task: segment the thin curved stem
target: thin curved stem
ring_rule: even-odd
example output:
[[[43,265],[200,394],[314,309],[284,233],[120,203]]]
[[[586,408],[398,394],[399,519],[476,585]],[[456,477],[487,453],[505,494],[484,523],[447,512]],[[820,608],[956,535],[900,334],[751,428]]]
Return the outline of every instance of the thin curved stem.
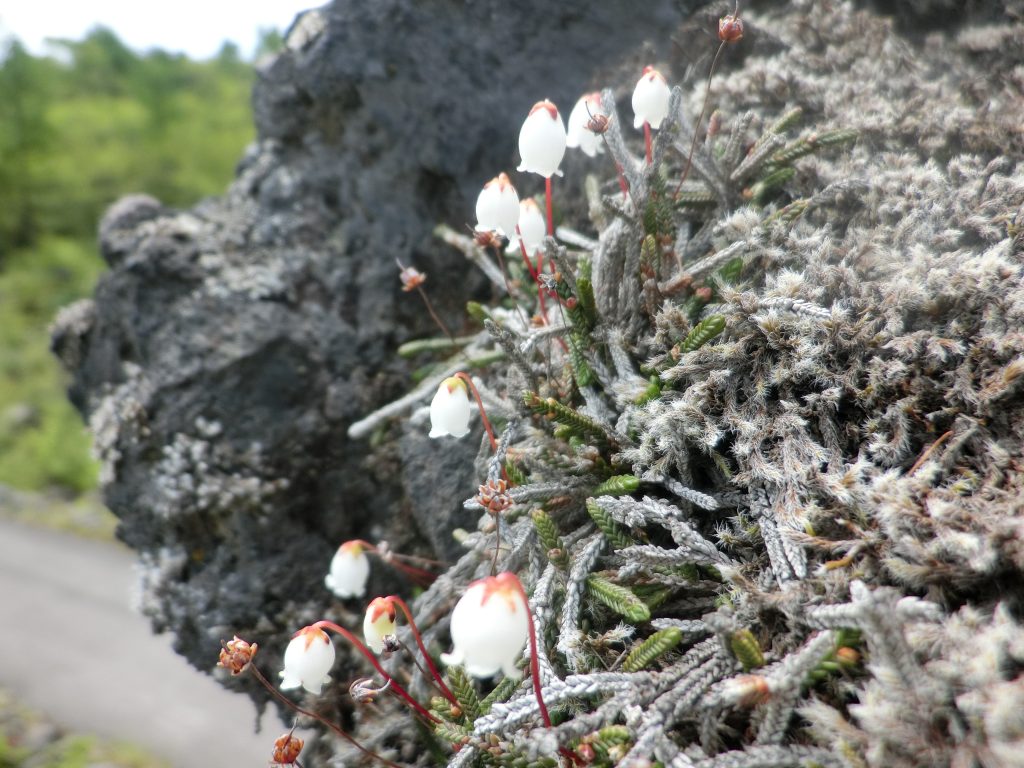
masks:
[[[428,585],[437,579],[437,574],[425,569],[414,566],[405,561],[415,561],[442,566],[445,565],[438,561],[392,552],[387,546],[383,549],[362,539],[355,539],[350,541],[357,542],[368,552],[378,555],[383,562],[400,570],[417,583]]]
[[[505,284],[506,291],[513,302],[523,324],[524,329],[529,329],[529,322],[524,311],[519,303],[517,293],[513,291],[505,264],[501,246],[495,244],[494,250]]]
[[[434,321],[442,331],[449,339],[452,346],[459,346],[453,333],[441,319],[435,310],[431,301],[421,284],[417,289],[429,313]]]
[[[542,321],[546,323],[546,312],[544,290],[540,280],[540,273],[539,269],[534,267],[528,254],[526,249],[525,242],[522,237],[520,229],[517,224],[517,233],[519,236],[519,242],[521,254],[529,274],[537,285],[538,307]]]
[[[410,609],[403,599],[395,595],[391,595],[384,599],[391,601],[401,609],[407,620],[417,645],[434,679],[444,696],[453,704],[459,704],[455,696],[444,682],[429,653],[423,641]]]
[[[438,575],[430,571],[394,559],[386,562],[402,572],[413,582],[421,586],[428,586],[437,580]]]
[[[913,475],[927,460],[933,452],[951,437],[953,433],[951,429],[943,434],[927,448],[915,462],[907,474],[909,476]]]
[[[399,765],[381,756],[364,746],[339,726],[316,713],[301,707],[278,690],[259,670],[256,665],[251,663],[247,666],[260,683],[280,702],[300,714],[318,721],[369,757],[373,758],[392,768],[402,768]]]
[[[465,382],[472,392],[477,402],[479,409],[482,421],[490,441],[492,452],[497,450],[497,441],[492,427],[487,415],[481,398],[477,389],[470,376],[464,372],[460,371],[453,375]]]
[[[348,630],[328,620],[316,621],[312,626],[319,629],[327,629],[340,635],[354,645],[373,666],[386,682],[389,681],[393,690],[412,708],[420,715],[430,722],[436,723],[440,721],[420,704],[398,683],[386,672],[372,652],[357,638]]]
[[[553,214],[552,193],[552,179],[549,175],[545,180],[545,194],[546,208],[547,234],[550,238],[554,236]]]
[[[528,622],[531,657],[530,662],[534,692],[543,721],[546,727],[552,727],[552,723],[546,706],[543,700],[537,650],[537,643],[536,630],[525,589],[518,577],[512,574],[518,591],[522,598]]]
[[[693,136],[687,158],[687,162],[672,199],[677,199],[681,191],[681,187],[687,178],[692,166],[692,162],[698,139],[700,126],[702,122],[708,106],[713,75],[722,52],[726,46],[726,42],[724,39],[718,47],[711,66],[705,88],[705,94],[701,112],[693,129]]]
[[[538,645],[535,624],[530,610],[528,598],[521,582],[516,574],[512,574],[517,590],[522,598],[528,622],[531,657],[530,661],[532,681],[535,695],[544,725],[548,728],[552,728],[552,722],[546,706],[543,700],[537,649]],[[573,766],[579,764],[579,758],[573,751],[564,746],[559,746],[558,752],[568,760],[568,765]]]
[[[652,142],[652,136],[650,123],[648,121],[644,121],[643,127],[644,131],[645,147],[645,155],[646,163],[649,167],[653,162]]]

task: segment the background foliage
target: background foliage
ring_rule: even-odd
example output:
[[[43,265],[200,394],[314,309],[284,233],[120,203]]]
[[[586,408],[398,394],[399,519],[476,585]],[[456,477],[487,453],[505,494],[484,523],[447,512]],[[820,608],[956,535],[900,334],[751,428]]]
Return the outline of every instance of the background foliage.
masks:
[[[145,191],[171,206],[187,206],[204,196],[220,192],[231,179],[236,160],[253,134],[249,97],[254,70],[228,42],[214,59],[200,62],[156,49],[140,55],[124,45],[111,30],[98,27],[80,41],[57,41],[52,56],[32,56],[14,39],[0,43],[0,483],[28,489],[58,486],[76,493],[94,486],[96,473],[80,418],[67,401],[58,365],[49,355],[47,327],[58,308],[89,293],[103,266],[95,241],[96,224],[105,207],[124,194]],[[280,45],[279,34],[268,30],[256,55]]]

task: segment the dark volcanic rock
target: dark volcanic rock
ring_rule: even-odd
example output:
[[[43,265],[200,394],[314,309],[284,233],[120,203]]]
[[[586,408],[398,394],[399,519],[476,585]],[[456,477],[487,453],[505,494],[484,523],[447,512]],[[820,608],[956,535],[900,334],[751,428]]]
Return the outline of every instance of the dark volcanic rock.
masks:
[[[272,668],[289,632],[324,613],[331,600],[321,581],[333,550],[344,539],[361,537],[424,553],[445,545],[461,501],[472,489],[471,462],[449,462],[442,485],[434,482],[420,440],[374,451],[345,437],[348,424],[408,387],[407,369],[392,352],[403,339],[433,332],[421,304],[400,292],[395,257],[429,272],[433,300],[449,324],[459,326],[467,297],[487,298],[487,286],[464,265],[462,256],[432,239],[435,224],[469,219],[480,184],[515,163],[517,127],[533,102],[546,96],[569,108],[575,97],[647,40],[661,41],[649,56],[663,56],[682,4],[670,2],[449,2],[342,0],[298,19],[283,53],[262,66],[254,97],[258,135],[227,194],[184,212],[168,210],[151,197],[129,197],[111,208],[100,227],[101,247],[110,267],[92,300],[67,309],[57,323],[53,345],[74,375],[72,398],[90,421],[103,464],[106,502],[121,519],[120,534],[143,558],[144,606],[157,627],[175,632],[178,650],[203,670],[214,665],[219,640],[234,633],[260,640],[264,668]],[[374,591],[389,587],[386,569],[374,568]],[[527,193],[536,191],[536,181],[522,179]]]

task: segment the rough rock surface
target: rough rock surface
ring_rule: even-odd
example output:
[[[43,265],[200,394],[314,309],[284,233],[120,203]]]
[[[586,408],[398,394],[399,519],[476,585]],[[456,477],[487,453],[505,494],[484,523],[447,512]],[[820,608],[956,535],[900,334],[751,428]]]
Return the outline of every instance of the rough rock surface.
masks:
[[[71,398],[89,419],[103,467],[105,501],[121,520],[119,535],[141,554],[144,606],[157,627],[174,632],[179,650],[201,669],[211,668],[221,638],[258,633],[268,668],[294,628],[320,615],[330,601],[321,579],[334,549],[341,540],[360,537],[427,554],[451,552],[450,529],[464,519],[459,500],[472,488],[472,444],[448,449],[441,483],[435,482],[420,441],[369,451],[368,441],[345,438],[348,424],[408,387],[408,366],[393,354],[400,341],[435,332],[418,298],[400,292],[395,258],[427,271],[432,299],[447,322],[458,330],[467,298],[489,299],[489,287],[458,253],[434,239],[430,231],[440,221],[470,220],[477,191],[498,170],[514,166],[517,125],[534,101],[546,96],[566,105],[598,74],[682,18],[672,2],[550,2],[341,0],[297,19],[283,53],[261,67],[254,97],[258,139],[239,164],[236,180],[226,194],[187,211],[171,211],[149,196],[132,196],[113,205],[100,226],[101,249],[110,267],[92,299],[67,308],[56,323],[54,347],[74,376]],[[374,569],[375,591],[389,587],[386,569]],[[668,49],[664,38],[651,55]]]
[[[578,487],[566,494],[562,535],[580,525],[570,572],[537,584],[545,562],[525,516],[513,523],[513,552],[504,560],[536,588],[539,621],[553,623],[555,600],[562,600],[547,693],[571,698],[560,675],[587,671],[608,706],[555,730],[536,728],[528,689],[473,726],[479,739],[500,735],[508,752],[544,753],[592,728],[626,719],[632,757],[711,766],[788,765],[804,760],[861,765],[969,764],[976,754],[1012,754],[1021,741],[1017,599],[999,600],[1003,585],[1020,585],[1020,420],[1004,403],[1019,404],[1021,221],[1021,32],[1005,4],[975,4],[938,32],[913,27],[919,11],[902,13],[897,26],[849,3],[752,4],[746,38],[716,82],[712,97],[745,148],[785,110],[798,104],[808,126],[858,131],[855,148],[799,159],[774,201],[705,163],[724,188],[705,233],[678,236],[681,253],[694,258],[741,243],[747,258],[744,286],[720,295],[725,337],[664,372],[665,396],[637,409],[631,367],[667,349],[690,321],[679,307],[640,312],[638,285],[607,272],[636,254],[642,231],[626,214],[605,230],[593,261],[602,340],[626,339],[614,366],[595,348],[607,393],[588,393],[593,416],[614,415],[637,434],[619,457],[578,454],[576,482],[597,482],[606,463],[627,460],[634,472],[668,473],[661,499],[607,499],[605,512],[630,529],[669,527],[679,549],[636,547],[635,559],[599,553],[610,533],[587,522]],[[442,312],[453,321],[464,294],[487,290],[465,278],[439,279],[452,256],[430,243],[429,226],[467,214],[479,182],[511,163],[516,119],[540,93],[567,104],[583,83],[629,86],[614,60],[655,28],[626,5],[582,4],[553,23],[550,12],[524,10],[517,26],[482,4],[338,4],[292,31],[290,51],[266,69],[256,101],[261,137],[228,196],[179,215],[144,197],[119,203],[103,222],[103,248],[114,269],[92,302],[74,307],[59,321],[55,346],[77,375],[75,395],[96,429],[109,502],[124,520],[123,536],[143,553],[150,612],[177,633],[184,652],[206,667],[216,638],[251,627],[270,648],[290,629],[323,613],[322,566],[337,540],[357,535],[414,546],[413,518],[434,547],[446,547],[454,494],[472,495],[469,442],[445,455],[443,470],[416,483],[430,467],[414,431],[373,451],[343,436],[347,424],[406,387],[389,349],[408,335],[429,330],[418,305],[400,302],[390,257],[399,253],[431,272]],[[581,585],[594,567],[642,590],[660,575],[642,557],[688,558],[684,543],[726,570],[672,582],[672,601],[657,619],[709,638],[655,665],[667,687],[619,684],[601,665],[619,662],[587,634],[606,616]],[[443,634],[446,610],[464,582],[489,568],[486,517],[468,555],[420,601]],[[811,690],[804,680],[850,626],[861,628],[869,662],[851,679]],[[750,627],[772,662],[763,673],[774,698],[761,709],[745,690],[732,640]],[[538,497],[566,487],[539,428],[517,441]],[[702,14],[675,39],[677,72],[715,47],[707,32]],[[715,514],[691,516],[692,530],[676,525],[692,511],[686,483],[716,494]],[[557,50],[602,75],[573,82],[573,65],[538,66],[543,51]],[[368,730],[389,749],[403,726],[388,717]],[[683,97],[690,117],[701,111],[700,64]],[[973,636],[982,636],[992,665],[965,666]],[[450,72],[478,101],[441,86],[437,72]],[[799,198],[793,219],[771,219],[772,206]],[[607,632],[640,639],[651,631],[639,621]],[[792,727],[797,709],[815,725],[818,741]],[[431,50],[407,42],[431,28]],[[833,756],[824,745],[839,738],[845,752]],[[490,376],[498,397],[515,397]],[[387,53],[366,52],[365,38]]]

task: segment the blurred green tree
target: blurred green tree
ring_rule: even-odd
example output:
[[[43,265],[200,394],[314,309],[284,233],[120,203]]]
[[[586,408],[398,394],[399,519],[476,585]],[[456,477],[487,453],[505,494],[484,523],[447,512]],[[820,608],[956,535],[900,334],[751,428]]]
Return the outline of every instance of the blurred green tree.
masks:
[[[104,209],[125,193],[148,192],[170,206],[182,207],[223,190],[232,178],[235,162],[253,136],[250,102],[253,71],[234,45],[226,42],[215,57],[201,62],[159,50],[138,53],[125,46],[111,29],[96,27],[81,40],[51,40],[53,56],[34,56],[15,40],[0,42],[0,482],[25,488],[57,486],[78,492],[94,485],[96,470],[88,456],[88,441],[78,417],[66,401],[58,366],[48,353],[48,326],[59,307],[89,294],[103,267],[95,243],[96,224]],[[274,30],[261,33],[268,49],[281,39]]]
[[[38,207],[40,177],[36,171],[39,158],[53,145],[54,137],[46,118],[47,107],[51,100],[52,68],[47,62],[34,58],[16,41],[10,41],[0,49],[3,63],[0,67],[0,263],[10,249],[31,243],[40,231]]]

